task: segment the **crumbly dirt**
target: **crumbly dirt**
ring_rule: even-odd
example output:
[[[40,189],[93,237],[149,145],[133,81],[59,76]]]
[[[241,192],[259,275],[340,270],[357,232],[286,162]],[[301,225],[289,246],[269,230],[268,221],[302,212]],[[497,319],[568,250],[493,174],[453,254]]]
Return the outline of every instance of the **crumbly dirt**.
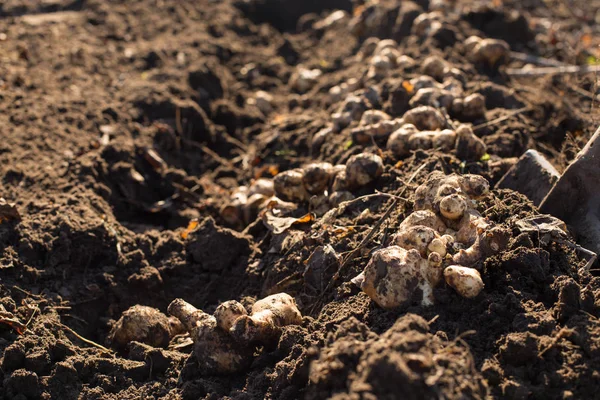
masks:
[[[429,307],[410,305],[395,310],[382,310],[350,282],[411,211],[413,190],[433,171],[482,174],[493,185],[527,148],[538,149],[562,171],[600,123],[598,79],[594,74],[511,77],[503,70],[475,64],[466,57],[463,42],[472,34],[506,40],[513,51],[577,65],[600,61],[600,4],[596,1],[380,1],[377,6],[344,0],[311,1],[265,0],[184,1],[166,0],[8,0],[0,3],[0,196],[17,209],[0,215],[0,399],[284,399],[503,398],[564,399],[595,398],[600,390],[600,277],[572,247],[518,231],[515,221],[539,212],[524,196],[509,190],[493,190],[477,204],[481,214],[513,231],[508,249],[479,263],[486,289],[475,300],[463,299],[445,284],[435,289],[436,305]],[[419,64],[430,54],[439,55],[466,74],[465,92],[485,95],[487,113],[471,123],[487,146],[488,157],[470,162],[436,150],[417,150],[400,161],[375,140],[367,144],[353,143],[349,127],[315,145],[313,135],[331,124],[331,116],[343,101],[328,90],[352,78],[361,79],[370,107],[400,118],[410,105],[405,81],[422,75]],[[110,349],[109,331],[127,308],[139,304],[165,311],[172,300],[179,297],[210,313],[225,300],[237,300],[248,306],[265,295],[284,291],[294,296],[304,317],[302,325],[285,327],[278,343],[260,349],[247,372],[220,376],[201,373],[194,361],[190,339],[179,335],[164,349],[133,342],[126,348]],[[375,235],[360,245],[394,201],[388,196],[370,196],[350,204],[332,220],[297,225],[274,235],[258,217],[232,223],[221,210],[237,187],[316,160],[339,164],[364,151],[382,155],[385,172],[372,183],[353,192],[356,197],[378,191],[409,199],[397,202]],[[357,56],[368,37],[397,40],[399,53],[415,58],[416,66],[397,69],[384,78],[367,78],[368,62]],[[445,6],[444,29],[429,38],[410,31],[415,16]],[[339,255],[354,255],[339,269],[307,261],[314,251],[330,244]],[[314,85],[302,94],[292,85],[298,66],[322,70]],[[349,20],[374,10],[375,25],[352,32]],[[248,101],[261,89],[274,96],[267,112]],[[341,20],[327,25],[322,22],[335,9],[346,10]],[[184,238],[189,221],[198,218],[199,226]],[[311,210],[303,203],[291,215],[298,217]],[[522,68],[526,63],[512,58],[507,67]]]

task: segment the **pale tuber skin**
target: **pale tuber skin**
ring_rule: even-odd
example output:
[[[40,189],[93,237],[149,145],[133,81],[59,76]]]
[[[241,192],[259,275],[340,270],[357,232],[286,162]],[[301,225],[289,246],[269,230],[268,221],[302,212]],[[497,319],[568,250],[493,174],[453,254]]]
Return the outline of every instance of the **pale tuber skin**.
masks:
[[[302,323],[302,317],[300,312],[293,297],[285,293],[279,293],[265,298],[256,302],[253,306],[251,315],[242,316],[236,320],[230,331],[231,335],[241,343],[260,343],[267,344],[271,343],[278,338],[281,332],[281,328],[288,325],[297,325]]]
[[[485,97],[479,93],[475,93],[468,96],[463,99],[463,105],[461,113],[460,113],[462,117],[468,120],[472,120],[484,117],[486,112]]]
[[[448,90],[435,87],[430,87],[426,88],[422,88],[416,91],[416,92],[409,102],[409,107],[427,106],[442,107],[451,110],[454,103],[457,99],[457,95]]]
[[[388,138],[390,134],[405,124],[403,119],[395,119],[393,120],[383,120],[373,124],[360,126],[352,129],[351,132],[352,142],[360,144],[366,144],[371,143],[373,139],[384,139]]]
[[[318,78],[322,75],[322,71],[318,69],[307,69],[303,67],[299,67],[292,77],[291,80],[293,88],[302,93],[306,92],[314,86]]]
[[[456,230],[455,237],[457,242],[470,246],[474,243],[479,233],[489,228],[490,225],[485,218],[482,217],[478,211],[469,208],[461,220],[457,221],[459,223],[452,227]]]
[[[409,81],[415,93],[422,89],[429,88],[433,88],[440,89],[441,87],[439,83],[433,78],[429,76],[424,75],[419,77],[413,78]]]
[[[447,253],[447,249],[452,246],[454,242],[454,238],[450,235],[445,234],[440,237],[441,238],[436,238],[431,241],[428,246],[428,252],[433,253],[439,254],[443,258]]]
[[[179,333],[178,324],[173,324],[166,315],[154,308],[140,305],[136,305],[123,312],[121,317],[114,325],[109,333],[108,340],[112,346],[121,349],[126,349],[130,342],[135,341],[147,344],[154,347],[167,347],[172,336]]]
[[[409,150],[426,149],[438,149],[442,151],[450,151],[455,147],[456,135],[454,131],[447,129],[440,131],[428,131],[418,132],[409,137],[408,144]]]
[[[225,332],[228,332],[234,324],[237,319],[242,316],[247,315],[247,311],[242,304],[234,300],[230,300],[220,304],[215,311],[214,314],[218,327]]]
[[[477,270],[470,268],[486,258],[502,251],[507,247],[511,232],[507,228],[495,226],[480,215],[474,207],[474,200],[483,197],[489,190],[489,182],[479,175],[446,175],[440,171],[434,171],[428,178],[415,192],[414,211],[402,221],[397,232],[392,238],[390,247],[376,251],[365,268],[364,272],[351,281],[357,284],[380,306],[386,308],[392,308],[412,300],[416,295],[422,295],[421,305],[433,305],[433,288],[443,279],[462,296],[469,298],[477,296],[483,288],[483,283]],[[457,263],[447,268],[448,263]]]
[[[496,67],[500,65],[506,64],[509,60],[510,47],[505,41],[496,39],[491,39],[482,39],[477,43],[474,46],[470,54],[470,58],[474,61],[483,63],[491,67]]]
[[[488,193],[489,189],[489,184],[485,178],[475,175],[468,174],[460,176],[455,174],[446,176],[441,171],[435,171],[428,177],[427,181],[417,188],[415,195],[414,210],[420,210],[429,209],[438,212],[440,203],[444,197],[457,193],[468,199],[472,198],[476,199]]]
[[[383,172],[383,160],[378,155],[365,153],[360,153],[349,158],[346,164],[346,179],[349,188],[359,188],[372,182],[380,176]]]
[[[414,20],[412,28],[413,33],[419,36],[424,36],[428,35],[440,27],[444,15],[437,11],[436,12],[424,13],[421,14]]]
[[[198,309],[181,299],[176,299],[168,306],[168,312],[179,319],[189,333],[194,342],[194,354],[202,372],[207,373],[225,374],[238,372],[248,367],[253,359],[254,348],[239,343],[226,332],[218,327],[216,318]]]
[[[436,109],[430,106],[420,106],[407,111],[403,116],[405,123],[413,124],[417,129],[422,130],[435,131],[444,128],[446,124],[445,117]]]
[[[254,180],[251,184],[248,189],[248,197],[249,197],[255,194],[260,194],[265,196],[270,197],[274,195],[274,183],[272,179],[261,178]]]
[[[452,220],[456,220],[461,219],[464,215],[466,211],[468,206],[467,201],[464,197],[458,194],[451,194],[441,199],[439,205],[440,213],[446,218]]]
[[[361,126],[370,125],[378,123],[385,120],[389,120],[392,118],[388,114],[382,111],[378,110],[368,110],[363,113],[359,125]]]
[[[407,250],[415,249],[420,252],[421,257],[427,257],[428,253],[428,247],[433,240],[440,237],[439,233],[429,227],[421,225],[417,225],[403,230],[399,230],[392,238],[392,243]]]
[[[470,174],[461,175],[461,179],[458,180],[460,187],[470,198],[475,199],[479,199],[489,193],[490,186],[488,181],[480,175]]]
[[[476,36],[473,35],[466,39],[464,43],[465,51],[466,49],[467,54],[472,54],[476,46],[480,43],[482,39],[480,37]]]
[[[473,298],[479,295],[479,293],[483,290],[484,284],[479,273],[476,269],[455,265],[447,267],[444,271],[444,276],[446,283],[456,291],[460,296],[467,298]]]
[[[427,260],[423,259],[416,249],[407,250],[397,246],[391,246],[374,252],[366,267],[361,278],[354,281],[360,282],[361,288],[366,294],[380,306],[384,308],[395,308],[412,300],[419,291],[421,304],[427,306],[433,304],[433,284],[438,280],[436,271],[439,267],[435,265],[430,266]]]
[[[302,169],[297,168],[279,173],[274,177],[274,188],[276,196],[288,201],[299,202],[306,201],[309,197],[303,183],[304,173]]]
[[[444,233],[447,229],[444,223],[433,211],[429,210],[420,210],[412,213],[407,217],[403,220],[399,227],[399,230],[404,230],[412,227],[422,225],[431,228],[440,233]]]
[[[348,188],[348,184],[346,174],[346,165],[340,164],[334,166],[332,170],[331,177],[330,190],[331,192],[342,191],[346,191]]]
[[[410,154],[410,148],[408,143],[411,136],[419,131],[417,129],[413,124],[405,124],[400,128],[392,133],[389,138],[386,146],[388,150],[392,151],[395,157],[400,158],[404,158]]]
[[[346,98],[342,104],[341,104],[336,113],[332,114],[333,130],[338,132],[347,126],[353,121],[360,119],[363,113],[367,108],[365,103],[361,97],[354,94],[349,94]]]
[[[307,192],[314,195],[321,194],[327,189],[333,172],[333,166],[329,163],[323,162],[321,163],[312,163],[303,168],[304,173],[303,174],[302,181]]]

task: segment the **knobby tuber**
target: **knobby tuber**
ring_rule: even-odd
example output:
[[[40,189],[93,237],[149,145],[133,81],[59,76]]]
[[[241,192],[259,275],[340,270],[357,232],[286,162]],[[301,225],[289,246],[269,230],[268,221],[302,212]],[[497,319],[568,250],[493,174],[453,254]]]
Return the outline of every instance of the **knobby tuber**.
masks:
[[[231,335],[241,342],[248,343],[268,343],[273,341],[273,339],[278,337],[282,327],[287,325],[300,324],[302,317],[293,298],[289,294],[281,293],[269,296],[253,304],[251,315],[243,315],[238,318],[230,329]]]
[[[281,328],[287,325],[298,324],[302,323],[302,317],[293,298],[285,293],[279,293],[257,301],[253,306],[250,316],[243,305],[236,301],[227,301],[218,306],[213,317],[181,299],[174,300],[168,307],[168,312],[179,320],[194,342],[194,354],[202,371],[209,373],[217,373],[224,374],[238,372],[248,367],[252,361],[257,344],[270,345],[277,341],[281,332]]]
[[[391,246],[375,251],[362,274],[352,280],[370,297],[383,308],[392,308],[411,301],[420,300],[422,305],[432,305],[434,301],[433,289],[442,279],[442,270],[447,284],[463,297],[472,298],[477,296],[484,287],[478,271],[471,267],[506,248],[511,232],[502,226],[496,226],[482,217],[474,207],[474,202],[489,192],[489,182],[479,175],[446,175],[436,170],[415,192],[413,212],[404,219],[390,241]]]
[[[111,345],[121,350],[125,350],[131,341],[136,341],[147,344],[154,347],[167,347],[172,336],[181,332],[182,328],[181,324],[165,315],[155,308],[140,305],[136,305],[123,312],[121,317],[113,326],[108,336],[108,340]]]
[[[398,246],[391,246],[375,252],[365,268],[360,284],[363,291],[380,306],[384,308],[393,308],[403,304],[417,296],[423,305],[433,305],[433,287],[439,282],[442,272],[439,265],[430,265],[428,261],[422,258],[417,249],[407,250]]]
[[[206,373],[224,374],[237,372],[248,367],[252,361],[254,349],[237,341],[226,332],[218,327],[216,318],[198,309],[181,299],[176,299],[168,306],[168,312],[180,320],[194,341],[194,354],[201,370]]]

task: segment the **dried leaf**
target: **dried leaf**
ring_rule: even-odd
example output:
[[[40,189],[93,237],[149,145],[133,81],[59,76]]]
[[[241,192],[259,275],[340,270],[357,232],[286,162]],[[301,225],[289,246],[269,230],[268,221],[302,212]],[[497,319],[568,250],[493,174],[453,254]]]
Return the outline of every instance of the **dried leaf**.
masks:
[[[6,200],[0,197],[0,223],[11,221],[20,221],[21,217],[15,205],[16,204],[6,202]]]
[[[261,218],[266,227],[274,233],[279,234],[284,232],[290,228],[295,225],[306,224],[311,223],[315,221],[315,216],[313,213],[309,213],[299,218],[289,217],[277,217],[269,210],[262,213]]]
[[[26,326],[16,319],[12,313],[5,311],[0,311],[0,323],[6,325],[10,327],[14,330],[21,336],[26,330]]]
[[[185,241],[189,235],[191,233],[196,230],[199,224],[199,223],[198,219],[192,219],[189,223],[187,229],[186,227],[185,231],[181,232],[181,236]]]
[[[414,89],[414,86],[408,81],[403,81],[402,86],[409,94],[413,93]]]

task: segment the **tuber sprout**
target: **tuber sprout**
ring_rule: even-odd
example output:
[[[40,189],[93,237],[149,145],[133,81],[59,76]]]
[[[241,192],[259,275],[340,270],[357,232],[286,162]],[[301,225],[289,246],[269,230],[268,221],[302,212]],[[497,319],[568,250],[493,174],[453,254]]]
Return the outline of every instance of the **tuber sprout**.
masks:
[[[503,250],[507,247],[510,236],[510,232],[507,230],[500,227],[491,227],[493,228],[479,232],[472,246],[466,249],[461,249],[458,253],[453,256],[453,261],[459,264],[469,266],[476,264],[478,261],[495,254]]]

